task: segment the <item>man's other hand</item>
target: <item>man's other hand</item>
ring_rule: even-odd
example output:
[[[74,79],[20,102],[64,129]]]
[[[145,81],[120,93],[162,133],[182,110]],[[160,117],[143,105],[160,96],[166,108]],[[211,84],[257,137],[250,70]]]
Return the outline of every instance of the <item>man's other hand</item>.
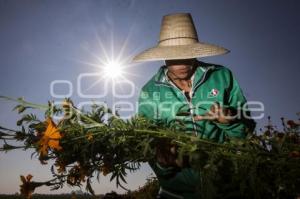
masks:
[[[231,108],[222,107],[217,101],[216,103],[211,106],[209,111],[203,115],[198,115],[194,116],[194,120],[196,121],[203,120],[208,120],[213,121],[224,124],[228,124],[234,122],[234,121],[236,118],[236,111]]]

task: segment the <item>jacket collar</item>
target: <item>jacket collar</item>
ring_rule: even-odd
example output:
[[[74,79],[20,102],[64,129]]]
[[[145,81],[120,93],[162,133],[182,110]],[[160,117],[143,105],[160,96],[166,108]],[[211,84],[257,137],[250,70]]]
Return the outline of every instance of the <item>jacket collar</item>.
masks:
[[[193,89],[195,89],[201,85],[206,79],[207,75],[208,72],[215,69],[215,66],[211,64],[209,64],[202,62],[198,61],[198,65],[193,75],[192,81],[193,79]],[[163,85],[171,87],[172,85],[169,83],[167,75],[167,68],[164,64],[163,67],[162,65],[154,78],[155,84],[159,85]]]

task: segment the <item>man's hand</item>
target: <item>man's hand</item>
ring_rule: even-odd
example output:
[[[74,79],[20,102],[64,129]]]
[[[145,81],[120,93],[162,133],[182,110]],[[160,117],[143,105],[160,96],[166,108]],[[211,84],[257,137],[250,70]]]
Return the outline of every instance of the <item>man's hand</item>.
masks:
[[[178,146],[175,144],[173,144],[169,141],[171,140],[161,140],[158,144],[156,148],[156,158],[158,163],[163,167],[182,167],[187,163],[185,163],[181,160],[178,157],[178,150],[177,152]]]
[[[160,145],[156,147],[156,155],[157,161],[161,166],[166,167],[177,166],[176,162],[177,156],[177,151],[176,146],[166,145]]]
[[[228,124],[233,122],[236,118],[235,116],[236,116],[235,110],[229,108],[221,107],[219,103],[216,102],[216,103],[211,106],[210,109],[206,114],[202,115],[198,115],[194,116],[194,120],[196,121],[203,120],[208,120],[217,122],[223,124]]]

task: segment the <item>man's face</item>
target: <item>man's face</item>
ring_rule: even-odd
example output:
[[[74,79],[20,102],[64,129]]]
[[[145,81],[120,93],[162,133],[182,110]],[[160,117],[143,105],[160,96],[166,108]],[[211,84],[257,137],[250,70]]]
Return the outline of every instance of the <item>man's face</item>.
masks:
[[[166,65],[168,68],[168,72],[174,77],[178,79],[187,79],[190,75],[191,74],[193,69],[192,67],[195,61],[195,59],[184,59],[180,60],[166,60]]]

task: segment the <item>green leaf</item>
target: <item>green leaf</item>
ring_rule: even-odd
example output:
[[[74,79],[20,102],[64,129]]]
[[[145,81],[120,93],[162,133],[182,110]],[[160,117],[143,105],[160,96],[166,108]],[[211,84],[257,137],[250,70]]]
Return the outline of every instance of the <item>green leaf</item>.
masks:
[[[34,114],[27,114],[25,115],[21,118],[21,119],[17,121],[17,125],[20,126],[24,123],[23,122],[29,123],[35,121],[39,121],[37,118]]]
[[[88,178],[87,181],[86,186],[86,190],[89,192],[94,196],[95,196],[95,193],[91,185],[90,178]]]

